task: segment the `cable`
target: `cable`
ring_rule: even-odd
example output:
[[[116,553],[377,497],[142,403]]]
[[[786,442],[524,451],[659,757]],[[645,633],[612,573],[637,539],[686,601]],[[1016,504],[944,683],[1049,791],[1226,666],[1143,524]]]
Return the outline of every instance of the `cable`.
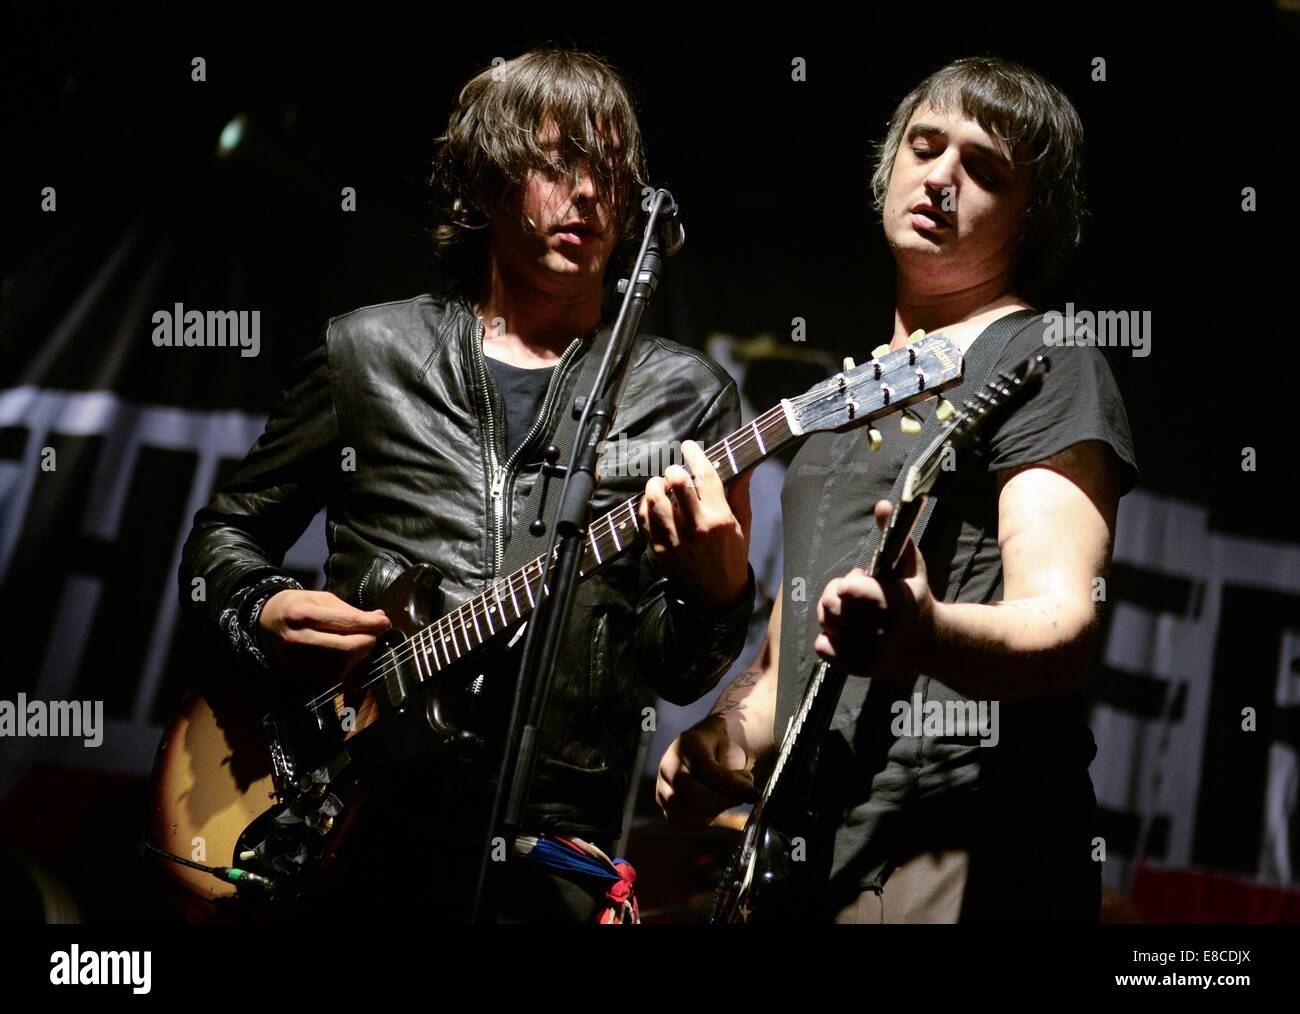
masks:
[[[269,892],[276,890],[277,884],[271,879],[255,873],[238,868],[205,865],[171,853],[154,844],[147,835],[142,833],[141,840],[142,846],[167,860],[214,876],[221,880],[236,883],[247,883],[258,886]]]

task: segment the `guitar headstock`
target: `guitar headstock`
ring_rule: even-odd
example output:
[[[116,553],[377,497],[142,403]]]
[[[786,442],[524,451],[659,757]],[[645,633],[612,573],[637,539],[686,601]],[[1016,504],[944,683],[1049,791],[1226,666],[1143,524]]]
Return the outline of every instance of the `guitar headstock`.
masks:
[[[907,502],[932,491],[942,472],[953,468],[957,456],[977,448],[1011,409],[1037,392],[1051,365],[1048,357],[1041,353],[1027,358],[1009,373],[998,373],[971,399],[965,401],[948,425],[923,452],[909,472],[901,496]],[[945,468],[945,457],[951,462]]]
[[[960,381],[963,367],[962,356],[954,342],[941,334],[934,334],[836,375],[816,385],[804,394],[784,402],[792,415],[792,432],[803,435],[821,431],[840,431],[852,428],[938,393]]]

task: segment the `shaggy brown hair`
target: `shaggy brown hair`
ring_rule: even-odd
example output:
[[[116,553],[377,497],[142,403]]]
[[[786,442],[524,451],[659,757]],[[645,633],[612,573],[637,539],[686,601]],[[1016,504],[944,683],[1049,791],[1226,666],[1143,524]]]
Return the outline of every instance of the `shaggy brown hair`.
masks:
[[[925,103],[949,115],[957,113],[976,122],[991,136],[1005,142],[1012,154],[1013,164],[1025,163],[1032,167],[1029,204],[1019,239],[1017,285],[1027,293],[1034,293],[1056,277],[1064,260],[1080,243],[1084,210],[1081,164],[1083,133],[1079,118],[1068,98],[1050,82],[1023,66],[993,56],[958,59],[930,75],[901,101],[890,120],[883,142],[878,146],[872,182],[875,209],[881,212],[892,171],[906,126],[918,107]]]
[[[485,69],[466,84],[459,95],[445,133],[438,138],[430,185],[433,189],[436,223],[432,233],[436,250],[447,271],[449,288],[459,297],[480,298],[487,264],[488,225],[534,171],[572,177],[581,165],[591,175],[597,200],[610,206],[612,226],[621,236],[620,250],[626,250],[647,174],[642,138],[630,94],[617,72],[599,57],[573,50],[539,49]],[[558,127],[558,146],[552,151],[538,146],[537,135],[544,123]]]

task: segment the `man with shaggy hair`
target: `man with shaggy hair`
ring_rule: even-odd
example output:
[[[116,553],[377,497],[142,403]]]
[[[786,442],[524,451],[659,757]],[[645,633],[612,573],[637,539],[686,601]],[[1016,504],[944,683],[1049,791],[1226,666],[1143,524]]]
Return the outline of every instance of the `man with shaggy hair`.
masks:
[[[1033,303],[1079,238],[1081,124],[1068,98],[1038,74],[1002,59],[971,57],[938,69],[902,100],[891,118],[873,177],[874,201],[897,266],[892,348],[901,348],[917,330],[948,334],[969,358],[977,347],[997,371],[1008,371],[1036,352],[1048,351],[1053,366],[1040,391],[991,433],[985,460],[960,459],[917,547],[909,541],[896,579],[882,583],[863,572],[868,532],[887,523],[895,480],[907,467],[917,441],[891,429],[877,452],[862,436],[814,435],[790,465],[783,493],[785,582],[758,659],[722,693],[709,716],[674,742],[661,761],[657,798],[670,819],[691,827],[754,795],[755,766],[770,759],[820,657],[851,673],[821,748],[817,787],[821,811],[831,815],[825,841],[806,841],[806,860],[823,871],[810,918],[839,922],[1096,921],[1100,904],[1100,863],[1088,766],[1097,749],[1083,717],[1081,697],[1120,497],[1137,479],[1127,418],[1104,353],[1094,345],[1044,349],[1046,322]],[[992,715],[997,728],[955,731],[927,719],[934,710]],[[969,372],[952,400],[971,397],[985,379]]]
[[[198,515],[183,554],[181,589],[203,577],[208,590],[205,604],[181,598],[248,660],[304,679],[336,682],[365,660],[390,622],[375,602],[403,570],[420,561],[436,565],[450,599],[462,602],[495,582],[512,541],[530,536],[523,507],[537,479],[543,454],[577,394],[578,377],[604,327],[603,283],[620,247],[634,232],[646,173],[640,130],[627,90],[610,65],[587,53],[541,49],[485,70],[465,85],[438,146],[432,181],[440,219],[434,235],[446,272],[438,291],[333,317],[242,465]],[[640,522],[647,539],[578,586],[541,736],[542,752],[524,830],[530,848],[509,862],[500,892],[500,917],[514,921],[624,921],[635,917],[628,868],[611,862],[647,705],[656,693],[684,705],[710,690],[741,650],[755,590],[747,564],[748,494],[743,478],[725,491],[703,450],[740,426],[736,388],[721,368],[693,349],[644,335],[635,348],[611,436],[682,448],[685,460],[646,484]],[[464,921],[474,894],[497,760],[492,751],[477,765],[439,757],[412,762],[380,786],[346,843],[337,884],[309,903],[310,918]],[[327,590],[306,591],[278,568],[284,553],[322,504],[328,511]],[[593,507],[596,516],[641,493],[645,480],[616,469],[603,476]],[[513,653],[487,678],[511,680],[519,660]]]

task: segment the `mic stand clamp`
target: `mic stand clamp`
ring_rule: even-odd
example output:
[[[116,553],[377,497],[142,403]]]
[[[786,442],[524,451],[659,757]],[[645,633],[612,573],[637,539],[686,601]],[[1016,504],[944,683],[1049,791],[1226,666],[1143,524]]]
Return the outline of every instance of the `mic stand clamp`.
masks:
[[[540,472],[540,479],[542,487],[538,503],[538,512],[536,517],[530,524],[529,529],[531,536],[540,537],[546,532],[546,524],[543,516],[547,499],[550,478],[562,478],[569,473],[567,467],[558,464],[560,450],[556,445],[552,444],[546,448]]]

